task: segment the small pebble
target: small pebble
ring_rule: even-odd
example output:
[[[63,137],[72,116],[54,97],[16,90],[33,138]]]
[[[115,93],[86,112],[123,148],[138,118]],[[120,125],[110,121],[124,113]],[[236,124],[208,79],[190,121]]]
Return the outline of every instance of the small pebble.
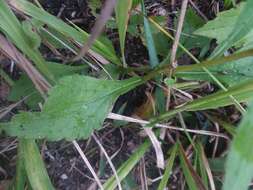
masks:
[[[61,175],[61,179],[65,180],[69,178],[68,177],[65,173]]]

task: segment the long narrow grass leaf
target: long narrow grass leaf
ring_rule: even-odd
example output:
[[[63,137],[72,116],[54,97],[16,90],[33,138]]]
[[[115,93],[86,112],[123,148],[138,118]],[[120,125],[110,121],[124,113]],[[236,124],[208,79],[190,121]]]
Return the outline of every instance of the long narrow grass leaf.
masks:
[[[171,152],[170,157],[167,163],[166,168],[164,172],[163,177],[160,183],[159,184],[158,189],[156,190],[163,190],[165,189],[169,179],[171,172],[173,166],[177,151],[178,151],[178,144],[175,144],[172,149]]]
[[[120,180],[123,180],[131,171],[138,162],[143,156],[147,150],[148,150],[151,145],[151,142],[147,139],[142,145],[137,148],[133,155],[131,155],[131,157],[121,165],[117,171],[118,175]],[[115,177],[116,176],[113,176],[107,180],[103,186],[105,190],[111,190],[116,188],[117,187],[117,183]]]
[[[206,189],[201,179],[196,172],[187,158],[183,149],[181,145],[179,147],[179,152],[180,152],[179,156],[182,169],[187,183],[190,190],[206,190]]]
[[[132,0],[118,0],[116,5],[115,8],[116,20],[118,28],[119,36],[120,40],[120,44],[121,52],[123,59],[123,61],[126,65],[125,60],[125,42],[126,34],[128,23],[129,18],[130,16],[130,12],[132,5]]]
[[[25,169],[30,183],[33,189],[40,190],[53,190],[54,188],[47,173],[46,169],[37,146],[35,140],[30,140],[20,139],[20,145],[23,152]]]
[[[253,123],[252,119],[253,109],[253,103],[251,102],[248,109],[247,113],[245,114],[243,119],[239,127],[232,143],[231,149],[227,160],[225,181],[224,183],[223,190],[247,190],[251,180],[253,177],[253,156],[252,143],[253,135],[252,137]]]
[[[144,21],[144,25],[145,37],[147,45],[148,51],[150,62],[151,67],[154,67],[158,65],[159,63],[158,57],[157,56],[157,52],[155,47],[154,40],[152,34],[150,25],[148,19],[145,17],[143,17]],[[146,15],[146,11],[144,3],[144,1],[142,0],[141,4],[142,6],[142,11],[144,15]]]
[[[251,0],[247,0],[245,5],[235,24],[233,29],[226,39],[217,47],[213,53],[212,52],[211,58],[219,56],[223,54],[226,50],[232,46],[237,42],[247,35],[249,32],[253,30],[253,13],[252,15],[253,7],[253,1]]]

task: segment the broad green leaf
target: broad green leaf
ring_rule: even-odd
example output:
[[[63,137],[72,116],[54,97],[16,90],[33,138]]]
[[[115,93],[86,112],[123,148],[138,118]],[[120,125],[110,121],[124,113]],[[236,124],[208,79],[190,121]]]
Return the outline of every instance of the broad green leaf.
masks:
[[[56,17],[37,7],[31,3],[25,0],[21,0],[17,1],[13,0],[9,0],[9,4],[24,13],[46,24],[57,31],[63,34],[68,38],[76,40],[78,43],[82,44],[88,39],[89,35],[89,34],[82,30],[82,31],[73,27],[72,27]],[[108,46],[102,42],[98,40],[96,40],[93,45],[92,49],[103,56],[110,61],[116,64],[120,64],[120,61],[116,55],[114,49],[111,48],[111,46]]]
[[[204,36],[210,38],[216,39],[218,44],[219,44],[225,40],[232,31],[236,23],[238,17],[242,11],[245,5],[245,3],[241,3],[237,8],[233,8],[229,10],[218,13],[216,18],[215,19],[208,22],[202,27],[195,31],[194,34]]]
[[[145,37],[147,45],[149,55],[149,59],[151,67],[154,67],[158,65],[159,64],[159,60],[158,59],[156,50],[153,37],[152,34],[151,28],[148,20],[146,17],[143,17],[144,21],[144,25]],[[144,3],[144,1],[142,0],[141,4],[142,6],[142,11],[144,15],[146,15],[146,11]]]
[[[131,171],[134,167],[139,161],[143,156],[147,150],[148,150],[151,145],[151,143],[149,139],[147,139],[142,145],[137,148],[133,155],[131,155],[131,157],[123,163],[117,171],[117,173],[119,177],[120,180],[123,180]],[[116,188],[117,187],[117,183],[115,177],[116,176],[113,176],[107,180],[103,186],[105,190],[111,190]]]
[[[56,86],[49,91],[49,97],[44,105],[42,113],[34,113],[24,112],[15,116],[13,120],[9,123],[5,124],[3,128],[7,135],[25,138],[34,138],[38,139],[45,138],[49,140],[53,140],[66,139],[71,140],[73,139],[88,138],[94,129],[99,129],[102,125],[104,120],[111,109],[113,104],[120,95],[130,90],[143,82],[142,79],[137,77],[122,81],[101,80],[87,76],[73,75],[71,76],[63,77]]]
[[[209,39],[206,37],[198,36],[194,34],[195,31],[204,25],[205,21],[199,16],[196,13],[192,8],[188,8],[186,12],[183,28],[182,33],[180,38],[180,42],[183,46],[189,50],[195,48],[201,48],[201,54],[205,54],[208,49],[209,49],[209,45],[210,39]],[[179,47],[178,52],[178,56],[182,55],[185,52],[180,49]],[[178,22],[178,18],[174,21],[177,23]]]
[[[45,64],[45,61],[40,53],[37,49],[31,48],[30,43],[32,39],[27,35],[26,34],[21,24],[18,20],[14,14],[6,4],[5,0],[0,0],[0,30],[9,37],[14,44],[25,54],[32,60],[37,67],[48,79],[52,80],[52,82],[54,81],[54,77],[48,69]]]
[[[118,0],[116,6],[115,5],[116,20],[119,34],[120,42],[121,54],[122,54],[124,62],[125,62],[125,52],[124,54],[125,46],[125,40],[128,23],[128,22],[130,15],[130,11],[132,7],[132,0]]]
[[[247,6],[246,3],[243,2],[235,8],[219,13],[217,17],[213,20],[210,21],[201,28],[196,31],[195,34],[208,37],[211,38],[217,39],[217,43],[220,44],[224,41],[228,41],[227,37],[228,38],[232,38],[233,37],[232,32],[233,34],[239,31],[239,28],[240,24],[242,25],[240,29],[242,31],[236,39],[229,46],[236,45],[234,46],[239,47],[243,46],[243,49],[249,49],[253,47],[253,29],[252,24],[250,28],[250,23],[247,19],[247,15],[245,15],[252,11],[250,10],[248,13],[245,13],[244,12],[244,7]],[[244,17],[241,15],[243,12],[244,14]],[[243,24],[243,23],[245,23],[245,28]],[[242,22],[243,18],[245,20]],[[251,9],[252,7],[247,8]],[[245,33],[242,32],[244,31]]]
[[[242,82],[248,80],[253,79],[253,58],[251,57],[247,57],[249,58],[245,58],[238,60],[240,61],[234,61],[227,63],[215,66],[208,68],[209,71],[221,82],[227,86],[232,86],[238,84],[238,81]],[[202,80],[207,81],[214,82],[212,78],[205,72],[203,70],[199,69],[199,70],[188,71],[182,72],[178,72],[177,71],[176,76],[187,80]]]
[[[253,122],[252,118],[253,110],[253,103],[251,102],[248,109],[247,113],[245,114],[232,143],[230,153],[229,153],[226,165],[226,172],[223,190],[247,190],[250,183],[253,177],[253,158],[252,141],[253,137],[252,133],[253,127]]]
[[[236,20],[236,22],[231,32],[229,33],[228,34],[227,38],[220,44],[218,46],[212,54],[211,57],[217,57],[221,55],[228,49],[236,43],[240,41],[252,32],[253,26],[253,13],[252,15],[253,7],[253,1],[251,0],[247,0],[240,14]]]
[[[159,185],[157,190],[162,190],[166,189],[166,186],[168,182],[171,172],[174,162],[178,149],[178,144],[175,144],[172,149],[171,151],[170,158],[168,160],[168,164],[167,162],[166,168],[164,172],[163,177]]]
[[[41,157],[40,152],[36,144],[35,140],[23,139],[19,141],[24,160],[24,164],[29,181],[33,189],[40,190],[53,190],[54,188],[47,173],[45,166]]]
[[[10,101],[18,101],[24,97],[29,96],[25,101],[29,107],[34,108],[36,108],[39,102],[43,102],[43,99],[38,92],[32,82],[28,77],[27,75],[23,74],[22,74],[18,81],[15,82],[8,97],[9,102]],[[87,66],[86,65],[82,66],[72,66],[50,62],[46,62],[46,65],[50,70],[56,79],[56,80],[64,76],[70,75],[76,73],[87,70]]]

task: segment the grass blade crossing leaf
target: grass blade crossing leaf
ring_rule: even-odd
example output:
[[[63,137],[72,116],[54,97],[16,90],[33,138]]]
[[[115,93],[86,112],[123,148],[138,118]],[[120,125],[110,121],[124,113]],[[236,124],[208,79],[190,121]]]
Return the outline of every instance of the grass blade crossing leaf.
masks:
[[[120,44],[121,52],[123,59],[123,63],[126,64],[125,61],[125,51],[124,53],[125,45],[125,40],[128,23],[128,21],[130,16],[130,12],[132,5],[132,0],[118,0],[116,6],[115,5],[116,20],[118,27],[119,36],[120,40]]]
[[[231,149],[227,160],[225,181],[224,183],[223,190],[247,190],[251,180],[253,177],[253,159],[252,140],[253,138],[252,134],[253,126],[252,116],[253,112],[253,104],[252,101],[247,112],[244,116],[244,117],[239,127],[232,143]]]
[[[253,7],[253,1],[251,0],[247,0],[246,3],[234,26],[233,29],[226,39],[218,46],[212,54],[211,57],[217,57],[223,54],[226,50],[232,46],[237,42],[243,38],[253,30],[253,13],[252,15]]]

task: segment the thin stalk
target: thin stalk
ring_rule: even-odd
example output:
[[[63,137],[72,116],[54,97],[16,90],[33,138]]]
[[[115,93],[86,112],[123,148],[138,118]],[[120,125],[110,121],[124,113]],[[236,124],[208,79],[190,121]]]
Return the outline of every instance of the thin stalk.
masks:
[[[14,84],[14,82],[8,75],[8,73],[7,75],[1,67],[0,69],[0,76],[11,86],[15,85]]]

